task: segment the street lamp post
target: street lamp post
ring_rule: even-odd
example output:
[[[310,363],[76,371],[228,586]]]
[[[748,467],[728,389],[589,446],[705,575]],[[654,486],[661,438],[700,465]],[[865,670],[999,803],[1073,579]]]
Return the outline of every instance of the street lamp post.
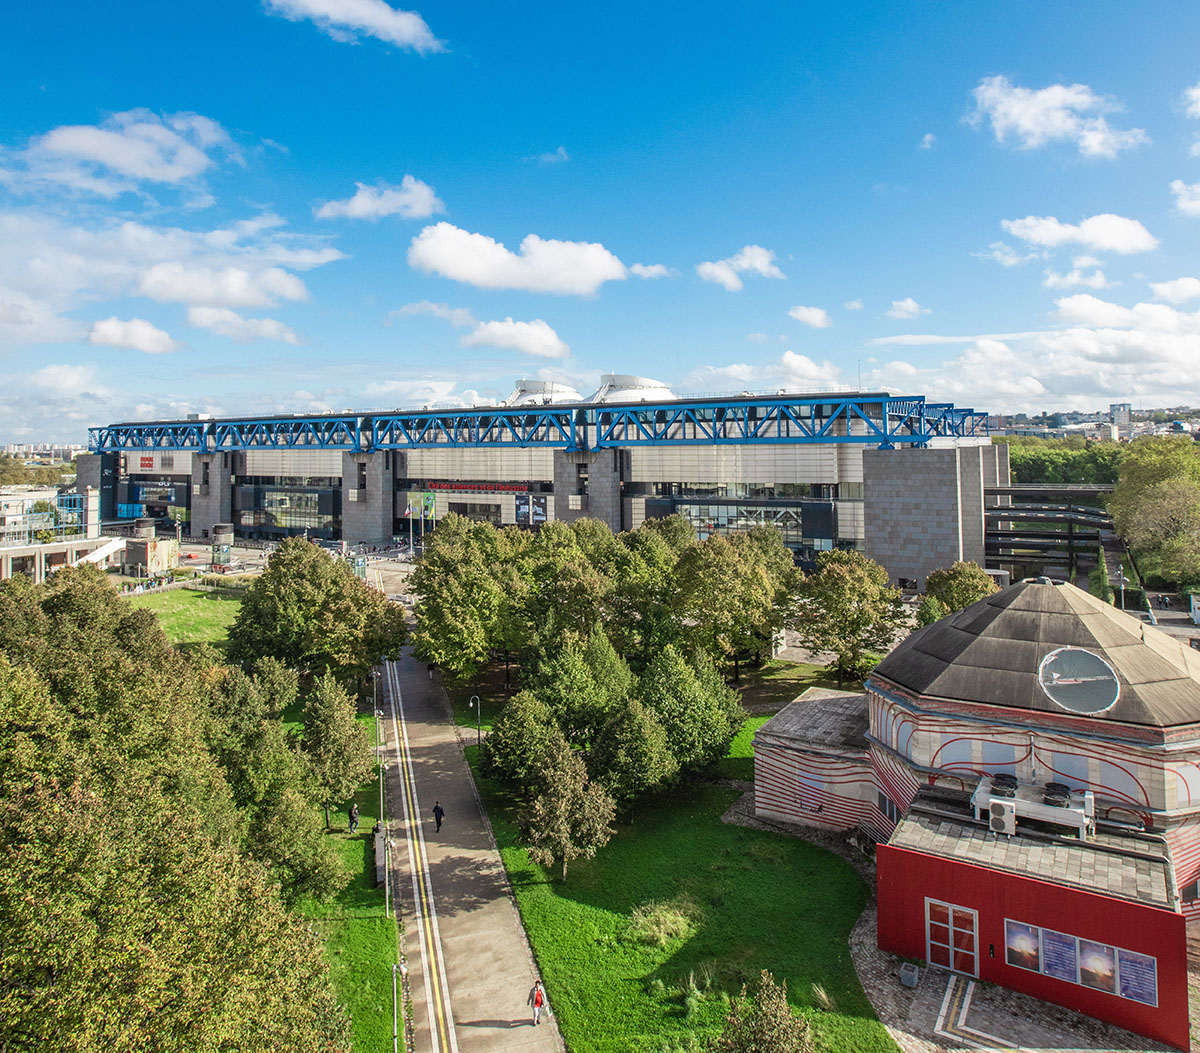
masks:
[[[394,1053],[398,1053],[398,1009],[397,986],[397,976],[398,966],[395,962],[392,967],[393,995],[393,1045]]]
[[[469,702],[469,706],[475,709],[477,720],[477,747],[481,745],[481,705],[479,696],[473,694]]]
[[[1125,585],[1130,581],[1123,573],[1123,563],[1118,565],[1118,572],[1117,579],[1120,590],[1120,609],[1124,611],[1125,607],[1124,597]]]

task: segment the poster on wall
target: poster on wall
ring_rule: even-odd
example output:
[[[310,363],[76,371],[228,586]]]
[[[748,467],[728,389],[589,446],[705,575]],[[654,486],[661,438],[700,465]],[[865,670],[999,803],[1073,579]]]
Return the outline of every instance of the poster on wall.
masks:
[[[518,494],[515,499],[515,524],[528,527],[530,519],[530,497],[526,494]]]
[[[530,513],[530,519],[531,525],[538,525],[547,522],[547,497],[543,496],[535,496],[531,498]]]
[[[1041,971],[1040,961],[1038,929],[1034,926],[1005,919],[1005,945],[1006,961],[1009,965],[1034,971]]]
[[[1079,943],[1079,968],[1080,983],[1091,988],[1109,993],[1116,993],[1116,961],[1114,948],[1108,945],[1081,939]]]
[[[1118,951],[1120,988],[1120,996],[1155,1007],[1157,1003],[1156,961],[1153,957],[1122,949]]]
[[[1044,928],[1042,932],[1042,970],[1045,975],[1071,983],[1078,983],[1078,969],[1077,942],[1075,937]]]

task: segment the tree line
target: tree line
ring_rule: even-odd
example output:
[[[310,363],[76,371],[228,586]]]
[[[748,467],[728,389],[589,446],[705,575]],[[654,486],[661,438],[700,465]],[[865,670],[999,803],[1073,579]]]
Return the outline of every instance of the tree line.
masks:
[[[331,558],[303,541],[282,545],[237,621],[249,639],[237,641],[232,665],[211,647],[185,651],[171,647],[151,612],[132,608],[93,566],[63,569],[38,586],[19,575],[0,584],[0,927],[0,1049],[89,1050],[112,1048],[171,1050],[349,1050],[349,1023],[332,990],[321,942],[295,910],[301,899],[338,893],[351,878],[313,812],[350,797],[371,771],[370,742],[355,721],[352,693],[363,662],[399,647],[403,629],[315,643],[327,607],[360,625],[374,602],[349,570],[330,573]],[[281,718],[303,693],[303,734],[288,733]],[[269,618],[270,595],[282,602]]]

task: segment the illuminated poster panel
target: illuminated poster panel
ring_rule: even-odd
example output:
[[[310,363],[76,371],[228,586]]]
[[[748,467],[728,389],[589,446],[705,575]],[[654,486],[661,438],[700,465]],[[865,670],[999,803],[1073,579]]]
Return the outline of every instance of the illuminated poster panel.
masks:
[[[1157,1006],[1157,961],[1155,957],[1005,918],[1005,960],[1008,965],[1152,1006]]]

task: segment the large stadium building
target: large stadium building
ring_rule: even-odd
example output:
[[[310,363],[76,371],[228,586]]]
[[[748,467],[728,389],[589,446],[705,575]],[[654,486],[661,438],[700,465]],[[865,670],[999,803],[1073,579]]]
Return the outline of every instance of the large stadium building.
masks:
[[[926,571],[962,558],[984,563],[984,488],[1008,483],[1007,449],[989,442],[985,414],[912,396],[873,392],[677,397],[662,384],[643,378],[608,374],[592,396],[546,382],[522,382],[500,406],[251,418],[129,422],[90,429],[89,453],[79,459],[78,486],[98,490],[105,523],[148,517],[182,525],[185,535],[207,539],[216,524],[232,523],[239,538],[268,540],[297,535],[375,546],[418,537],[450,512],[495,523],[534,527],[547,520],[601,519],[614,530],[634,529],[646,519],[680,513],[691,521],[700,537],[762,523],[776,525],[802,564],[828,548],[862,549],[885,565],[894,579],[922,584]]]

